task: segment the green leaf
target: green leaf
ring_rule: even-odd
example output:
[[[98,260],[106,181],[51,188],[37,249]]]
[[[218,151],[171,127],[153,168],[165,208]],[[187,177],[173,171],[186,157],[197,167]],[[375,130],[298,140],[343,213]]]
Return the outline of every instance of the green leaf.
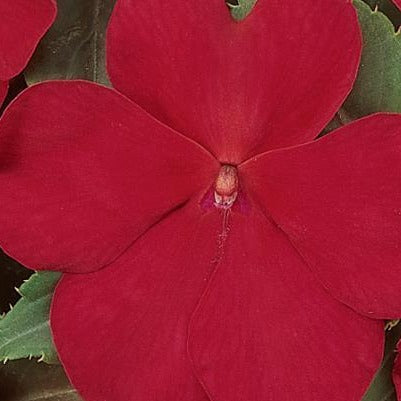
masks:
[[[255,5],[257,1],[258,0],[228,0],[226,2],[230,9],[231,13],[232,16],[235,20],[240,21],[246,18],[250,13]]]
[[[397,401],[394,386],[392,380],[392,372],[395,356],[396,345],[401,336],[401,324],[399,324],[386,334],[386,346],[384,358],[382,365],[371,384],[362,401]]]
[[[364,0],[364,2],[370,5],[372,9],[375,9],[376,7],[388,17],[393,23],[395,27],[397,27],[401,25],[401,13],[397,6],[396,6],[392,0]]]
[[[25,73],[26,80],[29,85],[49,79],[85,79],[104,84],[109,85],[106,69],[105,54],[105,36],[107,24],[116,0],[58,0],[58,16],[53,26],[41,41]]]
[[[65,374],[61,365],[53,365],[39,364],[35,361],[23,360],[9,362],[5,365],[0,365],[0,400],[5,401],[80,401],[81,399],[76,392],[71,386]]]
[[[0,317],[2,313],[9,309],[9,305],[10,303],[14,304],[19,298],[18,293],[14,289],[15,287],[20,285],[23,281],[29,277],[32,273],[31,271],[23,267],[9,257],[0,250]]]
[[[344,108],[349,116],[355,119],[372,113],[385,111],[394,112],[401,112],[401,70],[400,66],[401,58],[401,35],[395,32],[394,27],[389,19],[382,13],[378,11],[374,11],[366,4],[360,0],[354,0],[353,3],[356,8],[362,30],[363,36],[364,47],[358,76],[353,89],[345,103]]]
[[[0,321],[0,361],[14,360],[16,359],[36,357],[48,363],[57,363],[57,354],[54,347],[50,330],[49,321],[49,317],[50,305],[54,289],[60,277],[60,273],[52,272],[43,272],[33,274],[18,290],[22,298],[16,304]]]

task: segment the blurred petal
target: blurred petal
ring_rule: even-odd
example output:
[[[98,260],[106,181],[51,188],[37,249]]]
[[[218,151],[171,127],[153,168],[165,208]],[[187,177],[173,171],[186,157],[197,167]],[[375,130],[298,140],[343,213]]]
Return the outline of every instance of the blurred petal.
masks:
[[[39,41],[54,21],[57,12],[56,3],[52,0],[0,0],[0,14],[1,18],[0,29],[0,80],[7,80],[20,73],[25,67],[33,53]]]
[[[167,401],[210,401],[193,374],[187,351],[187,332],[189,319],[214,268],[222,219],[215,209],[205,214],[195,202],[176,211],[152,228],[113,264],[98,272],[84,275],[65,274],[56,291],[52,308],[51,323],[56,345],[63,364],[73,384],[87,401],[111,400],[116,401],[138,400]]]
[[[253,211],[246,216],[232,213],[229,225],[229,233],[221,260],[192,318],[189,333],[189,351],[198,377],[212,400],[305,401],[360,401],[381,362],[384,337],[383,323],[362,317],[327,294],[310,272],[283,233],[258,211]]]
[[[309,266],[317,275],[327,289],[337,298],[358,311],[375,318],[397,318],[401,315],[401,115],[381,114],[360,120],[314,142],[301,146],[267,153],[244,164],[240,170],[247,189],[287,235]]]
[[[7,253],[28,267],[35,269],[81,272],[99,269],[112,261],[131,245],[133,241],[167,212],[186,201],[195,193],[203,188],[207,190],[214,179],[218,166],[216,161],[198,145],[162,125],[129,100],[112,90],[84,81],[43,83],[27,90],[8,108],[3,117],[0,128],[0,244]]]
[[[113,85],[159,119],[195,140],[213,152],[220,161],[237,163],[254,154],[266,150],[300,143],[313,139],[333,116],[350,90],[357,71],[361,45],[360,33],[355,11],[349,0],[259,0],[250,16],[240,23],[233,21],[223,0],[211,0],[204,2],[196,0],[146,0],[118,0],[108,29],[108,69]]]

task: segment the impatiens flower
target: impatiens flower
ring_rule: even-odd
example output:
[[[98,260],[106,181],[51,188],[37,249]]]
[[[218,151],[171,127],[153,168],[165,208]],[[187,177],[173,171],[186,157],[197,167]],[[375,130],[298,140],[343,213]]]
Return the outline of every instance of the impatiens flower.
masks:
[[[82,81],[42,83],[25,91],[8,109],[0,122],[0,232],[1,246],[10,255],[32,269],[58,270],[65,273],[57,288],[52,306],[51,325],[60,357],[72,382],[87,401],[360,401],[381,361],[384,341],[383,320],[401,315],[401,115],[380,114],[357,121],[321,139],[314,140],[342,103],[355,79],[362,47],[356,14],[349,0],[259,0],[250,16],[239,24],[233,21],[223,0],[147,0],[118,0],[108,30],[108,70],[115,90]]]
[[[53,22],[56,14],[56,4],[54,0],[0,0],[0,16],[1,20],[0,27],[0,107],[6,95],[9,80],[20,73],[26,66],[36,46],[41,38]]]

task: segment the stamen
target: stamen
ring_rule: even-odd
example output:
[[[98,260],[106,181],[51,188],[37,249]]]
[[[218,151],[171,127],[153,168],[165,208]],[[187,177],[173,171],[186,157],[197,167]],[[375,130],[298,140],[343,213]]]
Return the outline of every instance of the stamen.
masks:
[[[237,197],[238,193],[238,175],[236,167],[229,165],[222,165],[219,172],[215,182],[215,190],[214,194],[215,202],[215,206],[226,209],[231,207],[234,203]]]

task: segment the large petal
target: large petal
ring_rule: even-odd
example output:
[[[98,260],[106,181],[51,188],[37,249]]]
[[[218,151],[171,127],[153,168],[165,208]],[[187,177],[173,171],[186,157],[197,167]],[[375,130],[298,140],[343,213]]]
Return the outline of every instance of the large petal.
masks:
[[[307,263],[333,295],[350,306],[367,315],[380,318],[399,318],[401,314],[401,115],[376,115],[356,122],[314,142],[298,147],[267,153],[244,164],[241,168],[244,184],[266,211],[287,234]]]
[[[0,108],[7,94],[8,88],[8,82],[6,81],[1,81],[0,79]]]
[[[27,90],[7,109],[0,123],[0,243],[6,252],[29,268],[81,272],[101,268],[118,256],[141,234],[167,212],[189,199],[191,195],[202,188],[208,189],[217,174],[218,164],[207,152],[194,143],[162,125],[129,100],[112,90],[84,81],[69,82],[51,82],[38,85]]]
[[[0,29],[0,80],[7,80],[21,72],[28,62],[35,49],[36,45],[54,21],[56,14],[56,4],[54,0],[0,0],[0,14],[1,18]]]
[[[333,115],[351,88],[357,70],[361,45],[357,17],[349,0],[259,0],[250,16],[239,24],[233,20],[223,0],[200,1],[196,0],[118,0],[108,31],[108,70],[114,86],[161,120],[210,149],[220,161],[237,163],[255,152],[301,143],[314,138]]]
[[[60,357],[73,384],[87,401],[111,400],[116,401],[139,400],[148,401],[208,401],[207,397],[192,372],[192,368],[187,353],[187,330],[190,317],[214,268],[222,223],[221,215],[214,209],[206,213],[194,202],[176,211],[163,221],[151,229],[120,258],[113,264],[98,272],[84,275],[66,274],[57,288],[52,306],[51,323],[55,341]]]
[[[312,275],[290,243],[280,230],[266,218],[257,212],[251,212],[248,216],[232,215],[223,256],[192,318],[189,333],[189,351],[198,377],[212,400],[242,401],[247,400],[270,401],[360,401],[381,361],[384,336],[383,324],[359,315],[327,294]]]

